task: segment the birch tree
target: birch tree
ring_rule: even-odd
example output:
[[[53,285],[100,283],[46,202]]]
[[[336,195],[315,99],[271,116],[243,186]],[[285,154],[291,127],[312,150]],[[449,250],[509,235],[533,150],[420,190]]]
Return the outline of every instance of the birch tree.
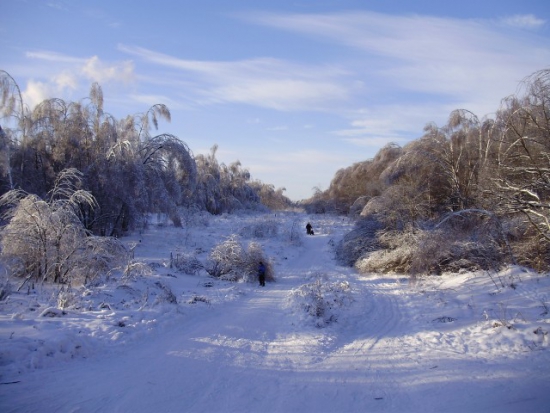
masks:
[[[502,134],[498,142],[499,146],[497,165],[499,175],[494,179],[497,189],[496,194],[499,198],[499,207],[504,211],[521,213],[541,238],[546,242],[550,242],[550,69],[537,72],[524,80],[525,97],[510,97],[504,101],[504,108],[498,113],[503,126]]]
[[[1,231],[2,258],[7,262],[13,275],[34,281],[60,283],[69,283],[83,276],[82,281],[87,281],[95,269],[104,269],[99,263],[107,264],[118,257],[124,249],[114,242],[102,240],[92,236],[83,226],[79,214],[83,204],[93,208],[96,204],[94,197],[87,191],[80,189],[82,182],[82,174],[75,169],[64,170],[57,178],[54,187],[48,195],[47,199],[42,199],[36,195],[19,190],[9,191],[0,198],[0,204],[6,211],[3,218],[10,222]]]

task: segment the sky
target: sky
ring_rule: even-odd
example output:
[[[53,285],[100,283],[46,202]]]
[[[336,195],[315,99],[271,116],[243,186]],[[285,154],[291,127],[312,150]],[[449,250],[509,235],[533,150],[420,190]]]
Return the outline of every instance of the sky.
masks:
[[[145,112],[154,104],[163,103],[171,110],[171,123],[160,122],[158,133],[173,133],[186,143],[195,154],[205,154],[218,144],[217,160],[227,164],[239,160],[254,178],[286,190],[285,195],[294,200],[309,198],[316,188],[326,190],[337,170],[373,157],[379,149],[391,142],[403,145],[422,136],[424,125],[433,122],[442,127],[453,109],[468,109],[481,118],[494,116],[503,98],[518,92],[521,80],[539,70],[550,68],[550,3],[545,0],[499,0],[447,2],[436,0],[375,0],[217,1],[45,0],[0,0],[0,69],[9,73],[18,83],[29,108],[52,96],[75,102],[87,97],[92,83],[98,81],[104,92],[105,110],[117,118]]]

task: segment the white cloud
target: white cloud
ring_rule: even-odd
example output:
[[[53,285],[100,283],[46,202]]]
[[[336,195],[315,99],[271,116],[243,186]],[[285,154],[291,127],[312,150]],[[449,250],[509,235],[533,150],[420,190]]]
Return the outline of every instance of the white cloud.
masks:
[[[501,19],[501,22],[506,25],[517,28],[528,29],[538,29],[546,24],[546,20],[541,19],[531,14],[526,15],[517,15],[505,17]]]
[[[252,80],[242,78],[230,80],[227,86],[216,87],[204,92],[207,101],[216,102],[223,102],[246,103],[278,110],[321,109],[327,101],[342,100],[346,97],[346,92],[342,87],[326,82],[315,82],[304,80],[282,79],[283,80],[265,78]]]
[[[392,142],[402,145],[411,140],[418,138],[422,135],[424,126],[429,122],[435,122],[442,125],[446,122],[451,111],[455,109],[442,104],[418,102],[414,105],[401,104],[375,105],[349,113],[350,123],[350,128],[333,131],[333,134],[339,137],[344,141],[356,146],[381,148],[388,143]],[[434,119],[435,114],[440,114],[438,119]]]
[[[103,62],[98,56],[93,56],[89,58],[82,58],[70,56],[55,52],[49,51],[35,51],[31,52],[26,52],[26,57],[60,64],[65,68],[62,73],[55,77],[64,77],[66,80],[69,76],[73,78],[72,83],[74,84],[76,77],[82,77],[99,83],[116,82],[122,82],[126,83],[134,81],[135,76],[134,69],[134,65],[132,61],[126,61],[110,63]],[[71,67],[67,68],[68,63]]]
[[[26,88],[22,92],[23,101],[31,108],[35,107],[38,104],[45,100],[54,97],[61,96],[66,92],[74,91],[77,87],[78,80],[71,72],[64,71],[53,77],[52,77],[50,81],[44,82],[31,79],[27,82]]]
[[[127,84],[135,80],[134,65],[132,61],[126,61],[110,63],[103,62],[97,55],[89,58],[81,58],[50,51],[32,51],[25,54],[27,58],[49,62],[49,73],[46,80],[39,80],[31,79],[28,83],[24,95],[26,103],[31,107],[47,98],[66,96],[77,90],[83,92],[90,86],[90,82],[97,82],[102,86],[108,83],[122,83]]]
[[[138,95],[134,94],[129,95],[129,99],[133,102],[143,103],[148,107],[161,103],[166,105],[171,110],[175,110],[185,108],[185,105],[182,104],[181,101],[177,101],[167,96],[163,95],[149,94],[150,95],[142,94]]]
[[[50,84],[45,83],[37,81],[31,80],[28,81],[26,88],[22,92],[22,96],[23,100],[30,108],[34,108],[38,104],[54,95],[55,88]]]
[[[388,135],[384,136],[372,136],[366,137],[346,138],[342,140],[349,143],[355,146],[362,147],[367,147],[372,148],[379,149],[385,146],[390,143],[395,143],[403,146],[407,141],[399,136],[395,136]]]
[[[56,85],[56,89],[61,90],[69,89],[70,90],[76,90],[78,86],[78,80],[77,76],[69,71],[64,71],[53,77],[53,80]]]
[[[49,51],[34,51],[32,52],[26,52],[25,54],[28,58],[44,60],[52,62],[62,63],[81,64],[85,63],[85,59],[65,55],[60,53]]]
[[[113,81],[120,81],[126,83],[132,82],[134,79],[134,64],[130,61],[126,61],[113,64],[106,64],[101,61],[98,56],[94,56],[86,60],[85,64],[81,67],[81,71],[84,75],[86,77],[101,84]]]
[[[331,103],[344,100],[348,97],[349,92],[339,79],[348,73],[335,66],[315,67],[295,64],[282,60],[270,58],[260,58],[228,62],[184,60],[142,48],[119,45],[120,50],[159,65],[185,71],[196,75],[197,101],[203,104],[231,102],[249,104],[279,110],[321,110]]]
[[[541,39],[523,37],[504,29],[502,25],[490,20],[467,20],[415,15],[404,15],[398,16],[363,11],[326,14],[287,14],[259,13],[244,15],[245,19],[254,23],[303,34],[319,40],[347,46],[362,53],[364,67],[363,82],[378,93],[399,94],[405,91],[426,94],[432,94],[459,101],[492,101],[494,106],[484,111],[489,112],[494,111],[499,101],[515,90],[503,90],[503,85],[515,85],[524,77],[547,66],[550,59],[550,45],[541,43]],[[544,21],[533,16],[514,16],[506,20],[509,25],[534,27],[542,25]]]
[[[67,10],[67,9],[66,5],[61,3],[62,2],[48,2],[47,5],[48,7],[59,10]]]

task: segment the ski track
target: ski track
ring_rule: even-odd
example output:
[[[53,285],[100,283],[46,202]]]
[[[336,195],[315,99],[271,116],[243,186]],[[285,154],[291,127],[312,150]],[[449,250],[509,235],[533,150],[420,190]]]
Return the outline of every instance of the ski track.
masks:
[[[453,372],[453,363],[473,361],[462,359],[460,352],[434,351],[432,358],[421,360],[414,342],[403,337],[403,331],[417,332],[418,325],[411,325],[412,315],[408,309],[406,281],[395,277],[361,278],[348,269],[341,269],[343,275],[352,282],[356,295],[364,298],[355,302],[355,312],[346,320],[324,329],[295,325],[282,304],[291,289],[309,280],[301,278],[309,271],[323,271],[324,263],[332,259],[328,233],[306,238],[303,250],[278,268],[278,280],[265,288],[251,287],[249,292],[238,300],[218,306],[205,307],[160,332],[162,339],[155,336],[130,344],[124,352],[86,360],[77,360],[54,369],[38,370],[27,375],[22,383],[1,389],[0,410],[5,412],[154,412],[158,406],[170,412],[337,412],[344,399],[347,412],[386,411],[466,411],[468,397],[475,396],[478,401],[487,387],[470,385],[468,394],[447,395],[445,399],[455,401],[451,406],[438,406],[437,391],[452,392],[453,383],[472,379],[468,377],[450,377],[444,366]],[[489,365],[483,379],[504,380]],[[514,405],[502,398],[500,411],[514,411]],[[426,389],[415,391],[415,399],[408,394],[415,385]]]

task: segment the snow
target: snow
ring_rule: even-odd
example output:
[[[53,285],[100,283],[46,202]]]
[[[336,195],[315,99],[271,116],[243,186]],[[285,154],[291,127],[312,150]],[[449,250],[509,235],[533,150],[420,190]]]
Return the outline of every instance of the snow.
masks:
[[[0,412],[371,412],[382,411],[437,412],[537,412],[550,411],[550,367],[549,337],[550,277],[513,266],[498,273],[447,274],[414,279],[401,275],[363,275],[334,263],[333,247],[353,223],[341,217],[313,216],[296,213],[192,218],[184,230],[159,222],[123,241],[134,247],[133,270],[125,275],[115,271],[96,285],[59,291],[59,287],[43,286],[16,291],[18,285],[12,281],[11,294],[0,303]],[[263,288],[252,282],[231,282],[210,278],[204,270],[189,275],[170,267],[170,255],[187,254],[203,262],[213,247],[233,234],[240,234],[244,242],[259,242],[275,271],[276,280]],[[296,224],[303,229],[299,244],[289,238]],[[311,221],[316,235],[305,236],[305,223]],[[269,232],[256,231],[262,223],[270,223]]]

